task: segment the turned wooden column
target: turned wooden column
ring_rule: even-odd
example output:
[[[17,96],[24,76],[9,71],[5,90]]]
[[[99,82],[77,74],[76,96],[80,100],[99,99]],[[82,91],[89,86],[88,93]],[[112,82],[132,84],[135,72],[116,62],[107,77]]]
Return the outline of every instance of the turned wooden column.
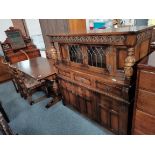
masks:
[[[131,78],[133,74],[133,67],[136,61],[134,54],[134,48],[129,48],[128,51],[128,55],[126,59],[125,60],[125,65],[124,69],[125,73],[125,77],[128,79],[132,79]]]
[[[52,89],[51,95],[53,98],[46,106],[46,108],[48,108],[59,101],[60,99],[61,101],[61,95],[60,97],[59,89],[57,81],[57,77],[54,76],[52,77],[48,79],[47,79],[51,86],[51,91]],[[46,52],[47,56],[48,59],[52,59],[51,60],[53,64],[53,66],[57,73],[56,63],[58,62],[58,57],[56,47],[55,49],[54,45],[52,45],[50,50],[49,50]]]

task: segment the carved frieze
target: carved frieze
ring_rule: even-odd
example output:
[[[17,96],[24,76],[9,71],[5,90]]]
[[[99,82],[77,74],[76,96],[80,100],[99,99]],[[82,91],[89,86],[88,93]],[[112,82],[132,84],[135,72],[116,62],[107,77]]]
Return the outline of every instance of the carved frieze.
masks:
[[[139,43],[144,42],[142,41],[149,39],[147,38],[151,38],[152,34],[152,30],[147,30],[149,31],[142,32],[137,35],[137,43]]]
[[[126,39],[126,37],[122,35],[120,37],[120,35],[118,36],[51,36],[51,41],[53,42],[57,42],[72,43],[84,43],[82,42],[89,43],[97,43],[112,44],[110,43],[119,44],[123,44]]]

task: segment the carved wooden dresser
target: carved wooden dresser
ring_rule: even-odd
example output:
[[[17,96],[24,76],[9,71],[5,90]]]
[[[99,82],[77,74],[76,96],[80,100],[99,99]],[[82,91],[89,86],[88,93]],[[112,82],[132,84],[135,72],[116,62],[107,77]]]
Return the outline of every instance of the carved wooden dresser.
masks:
[[[138,64],[137,81],[136,98],[134,108],[133,126],[133,130],[132,133],[135,134],[155,134],[155,52],[154,52],[145,58]]]
[[[63,103],[73,107],[83,114],[96,121],[108,129],[117,134],[131,134],[132,112],[134,100],[134,96],[135,80],[134,75],[136,72],[136,66],[137,62],[149,53],[149,46],[153,27],[123,27],[121,28],[93,31],[83,34],[70,34],[52,35],[48,35],[52,46],[51,49],[51,56],[55,62],[55,65],[57,69],[59,86],[63,97]]]
[[[24,36],[23,35],[21,31],[21,30],[13,28],[15,27],[10,27],[9,29],[4,32],[7,34],[7,38],[6,39],[3,43],[1,41],[0,43],[6,60],[11,63],[16,63],[24,60],[33,58],[41,56],[40,51],[33,43],[33,40],[32,42],[31,38]]]

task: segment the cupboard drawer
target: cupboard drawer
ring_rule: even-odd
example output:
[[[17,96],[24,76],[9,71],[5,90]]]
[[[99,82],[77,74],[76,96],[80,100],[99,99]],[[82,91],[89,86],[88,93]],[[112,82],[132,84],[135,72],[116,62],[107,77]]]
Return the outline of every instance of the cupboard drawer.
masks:
[[[74,80],[87,85],[91,85],[91,80],[89,78],[79,74],[74,74]]]
[[[110,93],[116,96],[121,97],[122,97],[122,88],[115,85],[113,85],[99,81],[96,81],[96,88],[107,93]]]
[[[138,94],[137,105],[138,108],[143,110],[143,111],[153,115],[155,115],[155,93],[150,92],[142,90],[138,90]]]
[[[60,72],[58,73],[69,78],[71,78],[71,76],[70,72],[61,70],[57,71]]]
[[[155,117],[152,115],[146,113],[139,110],[136,110],[135,123],[135,130],[138,130],[145,134],[155,134]]]
[[[139,80],[139,88],[150,90],[154,91],[155,93],[155,73],[154,72],[140,71]]]

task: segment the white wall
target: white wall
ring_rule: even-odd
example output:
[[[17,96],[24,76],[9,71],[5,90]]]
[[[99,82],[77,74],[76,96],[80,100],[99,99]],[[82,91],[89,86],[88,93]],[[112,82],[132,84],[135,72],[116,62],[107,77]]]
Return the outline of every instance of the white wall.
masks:
[[[5,41],[6,37],[6,35],[4,31],[6,30],[11,26],[13,26],[13,24],[11,20],[12,19],[0,19],[0,41],[3,42]],[[2,51],[1,46],[0,47],[0,51]],[[0,55],[2,55],[2,52],[0,52]]]
[[[28,29],[29,33],[30,36],[42,34],[39,21],[38,19],[25,19],[25,22]]]
[[[5,41],[6,37],[5,32],[3,31],[7,30],[10,26],[13,26],[13,24],[11,20],[12,19],[0,19],[0,40],[1,42]]]
[[[43,38],[41,29],[39,21],[39,19],[25,19],[25,21],[29,34],[29,35],[33,41],[33,42],[37,47],[38,48],[42,50],[46,49],[45,48],[45,46]]]

